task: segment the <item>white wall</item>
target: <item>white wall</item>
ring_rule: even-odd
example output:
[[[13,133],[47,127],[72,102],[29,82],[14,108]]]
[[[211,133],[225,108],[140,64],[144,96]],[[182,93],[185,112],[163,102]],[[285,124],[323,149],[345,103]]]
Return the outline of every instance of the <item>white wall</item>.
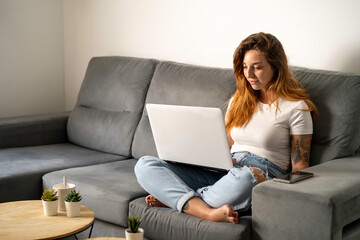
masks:
[[[360,0],[260,0],[256,1],[232,0],[33,0],[0,0],[0,117],[22,115],[70,110],[74,107],[87,65],[91,57],[105,55],[119,55],[163,59],[201,65],[232,68],[232,53],[242,39],[252,33],[262,31],[272,33],[280,39],[288,55],[290,64],[321,69],[360,73]]]
[[[64,0],[65,54],[65,85],[66,107],[69,110],[73,108],[89,59],[94,56],[109,55],[122,55],[170,60],[201,65],[232,68],[232,56],[233,52],[242,39],[252,33],[262,31],[271,33],[278,37],[283,44],[289,58],[289,64],[313,68],[339,71],[360,73],[360,0],[261,0],[255,1],[229,0],[72,0]]]
[[[5,117],[65,111],[64,71],[63,0],[0,0],[0,117]]]

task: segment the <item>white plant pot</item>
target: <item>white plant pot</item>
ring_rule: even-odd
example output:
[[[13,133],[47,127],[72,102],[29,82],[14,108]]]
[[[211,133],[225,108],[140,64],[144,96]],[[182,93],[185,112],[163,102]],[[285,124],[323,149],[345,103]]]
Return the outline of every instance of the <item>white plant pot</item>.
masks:
[[[65,201],[66,212],[68,217],[76,217],[80,216],[81,202],[82,201],[78,202],[67,202]]]
[[[57,195],[59,202],[58,210],[60,211],[64,211],[66,210],[65,203],[65,199],[67,195],[70,191],[75,190],[75,185],[70,183],[66,184],[66,188],[63,187],[65,186],[61,183],[62,184],[57,184],[53,186],[53,189],[57,191]]]
[[[126,240],[143,240],[144,230],[142,228],[138,228],[138,232],[136,233],[132,233],[129,228],[125,230],[125,234]]]
[[[53,216],[58,214],[58,200],[54,201],[46,201],[42,200],[43,208],[45,217],[46,216]]]

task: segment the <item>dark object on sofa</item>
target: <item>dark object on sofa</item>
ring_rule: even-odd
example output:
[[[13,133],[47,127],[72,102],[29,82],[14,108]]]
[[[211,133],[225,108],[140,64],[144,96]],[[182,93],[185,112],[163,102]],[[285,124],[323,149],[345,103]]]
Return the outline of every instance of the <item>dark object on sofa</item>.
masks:
[[[82,192],[84,204],[95,211],[96,220],[92,236],[123,236],[126,225],[126,215],[130,212],[136,215],[145,215],[141,225],[147,238],[156,240],[165,239],[217,239],[360,239],[360,76],[350,74],[293,67],[292,71],[318,107],[319,117],[314,123],[311,163],[312,167],[307,170],[316,174],[312,179],[289,185],[268,181],[256,186],[253,192],[253,215],[241,216],[239,224],[209,222],[166,208],[150,208],[145,203],[146,192],[138,185],[133,170],[136,160],[144,155],[157,155],[144,103],[158,103],[197,106],[219,107],[225,112],[226,102],[235,90],[236,84],[232,70],[194,66],[172,62],[124,57],[95,57],[90,62],[74,110],[70,113],[0,119],[0,202],[31,199],[40,199],[42,190],[62,181],[64,175]]]

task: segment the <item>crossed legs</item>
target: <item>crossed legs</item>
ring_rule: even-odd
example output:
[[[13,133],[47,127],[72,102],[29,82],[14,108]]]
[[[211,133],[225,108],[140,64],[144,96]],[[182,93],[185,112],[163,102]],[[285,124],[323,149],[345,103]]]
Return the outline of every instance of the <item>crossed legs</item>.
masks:
[[[222,205],[223,206],[212,207],[205,202],[202,198],[196,196],[189,199],[182,207],[182,211],[186,213],[204,220],[218,222],[225,222],[238,223],[238,214],[236,210],[235,212],[230,205],[226,204]],[[157,199],[152,195],[148,195],[145,200],[148,205],[152,207],[167,207],[166,205]],[[259,183],[265,180],[265,176],[263,172],[257,168],[249,168],[253,176],[257,183]]]
[[[236,224],[238,223],[238,212],[233,210],[231,206],[226,204],[222,206],[215,208],[210,206],[206,203],[199,197],[194,197],[189,200],[183,207],[183,212],[184,212],[204,220],[218,222],[230,222]],[[265,181],[265,177],[264,173],[260,170],[256,168],[248,168],[252,171],[253,176],[258,183]]]
[[[182,210],[186,213],[204,220],[218,222],[225,222],[238,223],[238,213],[232,209],[229,205],[225,205],[219,208],[213,208],[204,202],[201,198],[197,197],[193,197],[186,202]],[[152,207],[168,207],[150,194],[144,199],[148,205]]]

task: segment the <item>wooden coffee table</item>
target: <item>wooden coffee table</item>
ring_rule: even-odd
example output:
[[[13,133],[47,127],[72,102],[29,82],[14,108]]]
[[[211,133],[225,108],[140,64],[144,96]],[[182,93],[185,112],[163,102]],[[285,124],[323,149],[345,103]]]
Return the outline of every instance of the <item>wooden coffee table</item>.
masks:
[[[92,227],[95,220],[93,211],[85,206],[81,206],[81,212],[79,217],[72,218],[68,218],[65,211],[59,211],[58,216],[45,216],[43,212],[42,201],[40,200],[35,200],[31,201],[24,201],[1,203],[0,206],[0,239],[56,239],[74,235],[90,227]]]

